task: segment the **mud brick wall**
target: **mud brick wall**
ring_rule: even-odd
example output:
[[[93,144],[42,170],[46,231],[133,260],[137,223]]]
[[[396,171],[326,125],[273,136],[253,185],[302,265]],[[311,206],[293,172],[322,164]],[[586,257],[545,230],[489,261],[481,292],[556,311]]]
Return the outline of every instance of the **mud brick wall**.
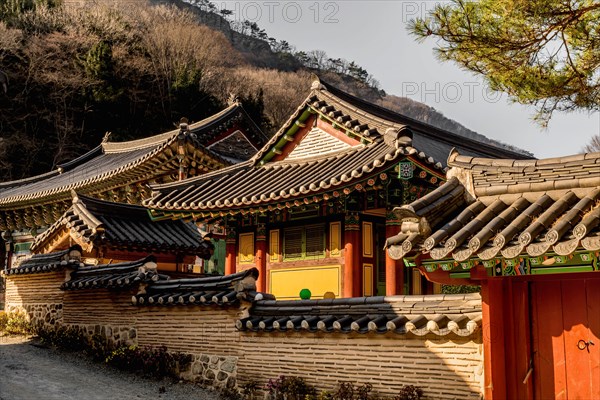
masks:
[[[403,385],[415,385],[423,388],[429,399],[480,399],[483,387],[482,337],[475,335],[468,339],[459,338],[451,340],[436,336],[420,337],[400,335],[395,333],[378,334],[278,333],[263,334],[243,333],[240,337],[240,355],[238,363],[239,385],[251,379],[262,381],[282,375],[304,376],[308,382],[322,389],[332,390],[340,381],[349,381],[357,384],[370,383],[379,395],[396,396]]]
[[[205,383],[217,387],[235,387],[237,379],[237,362],[240,350],[239,346],[240,336],[235,327],[235,321],[241,314],[240,308],[236,307],[202,306],[155,306],[153,307],[139,307],[136,316],[136,325],[139,345],[149,345],[153,346],[166,345],[170,351],[177,351],[192,355],[194,360],[190,369],[183,374],[184,379]]]
[[[64,291],[63,324],[78,327],[89,336],[96,334],[107,338],[116,345],[127,344],[137,344],[136,315],[138,309],[131,304],[131,297],[138,289],[118,291],[106,289],[98,289],[94,290]]]
[[[237,356],[238,350],[236,344],[239,340],[239,334],[235,329],[235,321],[240,314],[238,307],[200,306],[156,306],[154,307],[138,307],[136,314],[136,325],[138,332],[138,338],[140,345],[166,345],[170,350],[183,352],[217,354],[228,356],[232,355]]]
[[[54,325],[62,323],[63,313],[63,291],[60,290],[60,286],[65,280],[65,271],[56,271],[47,273],[31,274],[20,276],[12,276],[6,278],[5,309],[7,313],[25,312],[33,324],[41,323],[45,325]]]

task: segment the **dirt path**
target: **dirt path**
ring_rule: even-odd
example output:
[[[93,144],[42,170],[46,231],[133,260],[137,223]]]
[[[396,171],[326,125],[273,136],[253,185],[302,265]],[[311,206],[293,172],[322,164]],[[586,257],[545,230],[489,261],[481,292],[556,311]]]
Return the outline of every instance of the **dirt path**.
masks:
[[[72,353],[62,353],[52,349],[38,347],[36,343],[24,337],[0,337],[0,400],[98,400],[113,399],[117,400],[146,399],[190,400],[215,400],[219,398],[217,394],[194,385],[174,383],[168,380],[156,381],[142,378],[131,374],[118,371],[98,363],[94,363],[79,355]]]

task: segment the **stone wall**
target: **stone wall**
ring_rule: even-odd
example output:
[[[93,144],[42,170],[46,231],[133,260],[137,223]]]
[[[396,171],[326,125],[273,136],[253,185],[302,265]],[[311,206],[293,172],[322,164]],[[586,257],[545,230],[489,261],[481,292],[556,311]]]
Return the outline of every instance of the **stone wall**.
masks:
[[[232,356],[223,356],[211,354],[201,354],[192,354],[193,360],[189,369],[181,374],[181,378],[189,381],[193,381],[218,388],[232,388],[237,386],[237,363],[238,357]]]

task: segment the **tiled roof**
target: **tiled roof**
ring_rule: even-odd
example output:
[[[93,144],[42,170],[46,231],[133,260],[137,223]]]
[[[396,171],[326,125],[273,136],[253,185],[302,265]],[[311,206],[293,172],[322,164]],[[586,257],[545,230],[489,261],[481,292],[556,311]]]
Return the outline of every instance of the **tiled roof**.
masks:
[[[73,268],[77,268],[84,265],[81,262],[82,250],[80,246],[76,245],[67,249],[47,254],[36,254],[27,259],[23,260],[19,265],[6,271],[6,275],[17,275],[49,272],[62,269],[66,267]]]
[[[148,208],[168,210],[218,210],[257,205],[266,205],[280,202],[293,201],[297,198],[341,188],[360,178],[365,178],[387,168],[408,153],[404,148],[389,148],[382,140],[371,145],[361,145],[330,155],[308,159],[268,163],[263,166],[254,166],[250,161],[193,179],[182,181],[177,184],[156,187],[153,197],[144,203]]]
[[[257,296],[261,298],[272,298],[272,296],[256,292],[255,282],[258,277],[258,269],[252,268],[230,275],[172,280],[154,283],[148,286],[145,292],[133,296],[132,300],[134,304],[142,306],[155,305],[231,305],[236,304],[241,296],[251,301]]]
[[[168,279],[168,277],[159,275],[156,269],[156,260],[152,255],[140,260],[113,264],[109,264],[94,266],[87,266],[81,267],[72,272],[68,281],[64,282],[61,286],[61,290],[75,290],[88,289],[109,288],[114,289],[131,287],[140,283],[155,282],[161,279]]]
[[[522,255],[536,257],[552,252],[560,256],[568,256],[577,250],[600,251],[600,153],[591,153],[567,157],[530,161],[481,159],[462,156],[453,151],[449,159],[449,165],[453,167],[448,174],[450,180],[433,192],[409,205],[400,207],[395,210],[402,222],[399,234],[388,239],[389,255],[398,259],[415,252],[425,253],[435,260],[450,259],[461,262],[476,257],[483,261],[499,257],[512,259]]]
[[[98,246],[104,246],[115,249],[121,248],[149,252],[183,253],[193,255],[197,255],[205,259],[210,258],[213,246],[206,234],[201,234],[194,224],[179,220],[151,221],[147,208],[126,204],[108,202],[73,193],[73,205],[60,219],[44,232],[37,236],[31,248],[33,252],[44,251],[45,247],[50,245],[57,234],[64,229],[68,229],[73,237],[84,245]]]
[[[236,326],[239,330],[263,332],[288,332],[369,333],[382,333],[393,332],[401,334],[409,333],[420,336],[431,334],[442,336],[454,334],[460,336],[471,336],[481,325],[481,297],[477,294],[458,295],[367,297],[314,300],[294,300],[286,301],[268,300],[258,301],[252,306],[249,317],[237,321]]]
[[[448,159],[449,166],[459,168],[470,172],[473,182],[475,196],[485,196],[504,195],[581,188],[598,187],[600,179],[600,158],[597,153],[578,154],[569,156],[535,160],[489,159],[477,158],[461,155],[455,150]]]
[[[99,190],[105,185],[131,184],[141,179],[148,179],[158,174],[177,170],[179,166],[175,154],[178,140],[183,139],[187,145],[186,154],[197,153],[192,159],[201,158],[204,165],[199,167],[213,170],[231,163],[217,153],[203,146],[209,143],[223,130],[242,117],[249,120],[241,105],[236,103],[219,113],[189,126],[187,131],[177,130],[143,139],[119,143],[105,142],[89,152],[70,162],[59,165],[57,169],[45,174],[17,181],[0,183],[0,209],[11,209],[26,206],[30,204],[43,204],[68,198],[70,190],[84,191],[89,194]],[[262,144],[266,140],[263,133],[251,121],[247,123],[253,125],[257,142]]]
[[[403,159],[410,159],[442,174],[445,170],[443,163],[452,146],[467,149],[468,153],[477,155],[496,154],[525,157],[517,153],[476,142],[408,119],[402,120],[401,116],[371,104],[317,81],[313,85],[312,92],[274,137],[249,161],[198,177],[168,184],[153,186],[153,197],[144,203],[153,210],[172,211],[181,210],[211,212],[230,212],[244,207],[265,206],[303,201],[308,197],[350,187],[360,180],[375,177]],[[350,146],[325,140],[317,135],[318,128],[313,128],[307,136],[286,158],[278,157],[309,118],[324,120],[356,144]],[[423,147],[414,147],[418,137]],[[404,125],[407,121],[417,126],[417,131],[410,125]],[[325,148],[318,148],[321,143]]]

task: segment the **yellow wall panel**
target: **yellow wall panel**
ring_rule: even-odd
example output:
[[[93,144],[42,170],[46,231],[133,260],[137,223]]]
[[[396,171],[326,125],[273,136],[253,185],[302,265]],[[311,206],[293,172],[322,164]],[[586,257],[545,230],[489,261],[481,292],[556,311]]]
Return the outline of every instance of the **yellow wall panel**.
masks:
[[[373,294],[373,264],[365,264],[367,263],[363,264],[363,296],[372,296]]]
[[[245,264],[254,263],[254,233],[243,233],[239,235],[239,255],[238,259],[240,264]]]
[[[373,230],[371,222],[363,222],[362,226],[363,240],[362,249],[363,247],[363,257],[373,257]]]
[[[279,234],[279,230],[272,230],[270,231],[269,240],[269,254],[270,258],[269,258],[271,262],[278,262],[279,260],[280,253]]]
[[[324,266],[300,268],[279,269],[270,271],[270,293],[274,294],[278,300],[299,299],[299,294],[302,289],[306,288],[310,290],[312,295],[310,299],[322,299],[325,292],[333,292],[336,297],[340,297],[341,287],[340,273],[341,269],[341,265],[333,265],[329,266]]]
[[[330,256],[333,257],[340,256],[341,250],[341,222],[331,222],[330,225]]]

